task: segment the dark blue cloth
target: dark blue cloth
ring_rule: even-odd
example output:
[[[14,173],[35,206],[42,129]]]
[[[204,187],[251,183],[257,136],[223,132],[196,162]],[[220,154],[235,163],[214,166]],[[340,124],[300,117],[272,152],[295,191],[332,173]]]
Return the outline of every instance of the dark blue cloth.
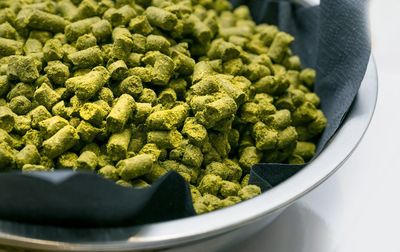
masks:
[[[321,107],[328,120],[328,125],[320,139],[317,148],[317,156],[339,128],[354,100],[364,76],[369,61],[371,49],[367,15],[368,0],[321,0],[320,6],[304,6],[286,1],[240,0],[233,0],[234,5],[244,4],[248,5],[256,22],[261,23],[265,22],[278,25],[280,29],[294,35],[296,40],[292,48],[295,53],[301,56],[303,66],[316,68],[317,76],[315,91],[321,98]],[[263,190],[267,190],[285,180],[303,168],[305,165],[259,164],[252,168],[250,182],[259,185]]]

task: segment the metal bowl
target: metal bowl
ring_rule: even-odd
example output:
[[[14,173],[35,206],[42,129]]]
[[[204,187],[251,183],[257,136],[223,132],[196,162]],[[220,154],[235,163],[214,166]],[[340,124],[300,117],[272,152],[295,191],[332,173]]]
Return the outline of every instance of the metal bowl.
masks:
[[[353,152],[361,140],[368,127],[373,115],[377,98],[378,88],[378,82],[375,63],[371,56],[367,71],[353,106],[342,126],[322,153],[309,165],[291,178],[265,193],[257,197],[234,206],[203,215],[166,222],[133,227],[98,229],[79,229],[34,225],[4,221],[0,221],[0,244],[8,251],[15,251],[15,248],[22,248],[36,251],[126,251],[161,250],[188,251],[203,251],[206,245],[208,251],[232,244],[256,232],[270,223],[288,206],[323,182],[339,168]]]

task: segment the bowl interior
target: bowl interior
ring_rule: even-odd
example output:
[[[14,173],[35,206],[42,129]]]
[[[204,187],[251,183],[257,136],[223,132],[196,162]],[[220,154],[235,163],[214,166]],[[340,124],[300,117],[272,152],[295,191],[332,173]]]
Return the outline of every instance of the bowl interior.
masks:
[[[0,243],[15,246],[37,249],[42,249],[80,251],[120,251],[136,249],[161,248],[192,242],[231,231],[263,218],[292,203],[297,199],[313,189],[325,180],[343,164],[357,146],[367,129],[374,112],[377,96],[378,83],[375,62],[371,56],[367,71],[355,101],[341,128],[319,156],[304,169],[289,179],[263,194],[257,197],[234,206],[198,216],[166,222],[133,227],[99,229],[79,229],[34,225],[4,221],[0,221]]]

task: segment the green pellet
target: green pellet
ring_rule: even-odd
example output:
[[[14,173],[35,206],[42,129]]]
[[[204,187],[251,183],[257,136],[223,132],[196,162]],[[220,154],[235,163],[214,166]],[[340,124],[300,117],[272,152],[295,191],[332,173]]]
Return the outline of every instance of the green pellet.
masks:
[[[176,15],[168,11],[155,7],[151,6],[147,8],[145,13],[147,18],[151,24],[160,28],[168,31],[172,30],[175,26],[177,24],[178,20]]]
[[[177,127],[181,126],[188,115],[189,112],[187,107],[183,105],[179,105],[169,110],[167,110],[157,111],[151,114],[147,117],[146,124],[147,128],[151,130],[170,130]]]
[[[259,187],[255,185],[248,185],[246,186],[245,186],[241,189],[238,192],[238,196],[243,200],[247,200],[253,198],[258,195],[261,194],[261,191]]]
[[[125,129],[125,130],[121,132],[115,133],[111,135],[107,144],[107,153],[113,161],[117,161],[126,158],[129,144],[131,137],[131,130],[127,129]]]
[[[59,130],[68,125],[69,125],[69,122],[65,119],[59,116],[55,116],[50,118],[49,118],[39,122],[39,128],[43,134],[43,135],[46,139],[49,138],[59,131]]]
[[[136,107],[136,106],[135,102],[131,95],[126,94],[124,94],[120,97],[119,97],[106,119],[107,121],[107,127],[109,131],[114,132],[118,132],[122,130],[130,117],[133,113]]]
[[[97,126],[101,126],[102,123],[108,113],[108,111],[103,108],[99,105],[95,103],[87,103],[83,104],[79,111],[79,114],[82,119],[92,124]]]
[[[75,153],[71,152],[66,152],[58,157],[57,160],[56,164],[56,168],[61,169],[76,169],[78,165],[77,163],[78,157],[79,156]]]
[[[19,41],[16,41],[12,39],[2,38],[0,38],[0,57],[8,56],[13,55],[18,55],[22,53],[23,45],[23,43]]]
[[[61,98],[61,96],[54,90],[48,85],[44,82],[35,92],[33,97],[35,102],[40,105],[43,105],[47,110],[51,110],[51,109]]]
[[[88,73],[84,75],[80,76],[73,77],[67,80],[65,84],[67,88],[73,90],[78,98],[83,100],[87,100],[93,96],[109,81],[110,75],[107,69],[101,66],[99,66],[94,68]]]
[[[31,83],[41,76],[39,74],[38,64],[39,62],[32,57],[30,56],[13,56],[13,60],[8,64],[7,74],[10,78],[19,80],[23,82]],[[1,40],[0,43],[1,45]]]
[[[76,67],[83,68],[90,68],[98,66],[102,64],[103,64],[103,53],[98,46],[94,46],[93,47],[89,47],[89,48],[78,51],[72,53],[67,56],[68,60],[72,62]]]
[[[28,27],[34,29],[48,31],[57,33],[58,32],[63,32],[65,27],[70,23],[62,17],[52,14],[36,9],[27,9],[20,12],[17,17],[17,20],[21,22],[20,25],[24,27]]]
[[[92,26],[94,24],[102,20],[98,17],[90,17],[92,18],[88,18],[77,21],[70,24],[65,27],[65,35],[68,42],[72,42],[76,41],[79,37],[83,35],[91,32]]]
[[[285,51],[288,47],[294,40],[294,38],[290,35],[286,33],[282,32],[278,32],[275,36],[275,37],[268,52],[268,56],[275,62],[281,62],[283,58]]]
[[[71,126],[65,126],[50,138],[44,141],[43,144],[43,150],[46,155],[51,158],[54,158],[62,154],[74,146],[79,140],[79,136],[75,129]]]
[[[40,158],[41,158],[39,153],[38,150],[35,145],[26,145],[22,150],[15,155],[15,161],[18,167],[18,168],[22,168],[24,165],[28,164],[32,164],[36,165],[40,163]]]
[[[316,147],[314,143],[308,142],[297,142],[296,148],[294,152],[294,154],[295,154],[303,158],[303,159],[308,161],[309,160],[315,155]]]
[[[61,62],[62,61],[50,61],[44,69],[48,77],[54,85],[62,86],[65,82],[70,76],[70,74],[69,67]]]
[[[115,181],[119,179],[118,171],[114,166],[110,165],[107,165],[98,170],[98,174],[107,179],[113,180]]]
[[[76,161],[77,163],[77,169],[86,170],[90,170],[92,171],[96,169],[98,163],[96,154],[91,151],[83,151]]]
[[[175,148],[179,146],[183,139],[181,133],[180,133],[176,130],[173,130],[169,131],[152,131],[148,132],[147,137],[147,142],[151,143],[155,143],[158,146],[163,149],[171,149]]]
[[[14,127],[15,119],[16,116],[13,111],[9,108],[4,106],[0,106],[0,128],[4,130],[9,133],[10,132],[11,132]]]
[[[147,154],[142,154],[131,158],[119,161],[116,166],[116,167],[121,178],[130,180],[146,174],[150,172],[153,165],[153,163],[151,155]]]
[[[150,24],[146,16],[145,15],[141,15],[136,17],[135,18],[130,20],[129,25],[129,29],[134,32],[137,33],[144,35],[147,35],[153,31],[153,27]]]

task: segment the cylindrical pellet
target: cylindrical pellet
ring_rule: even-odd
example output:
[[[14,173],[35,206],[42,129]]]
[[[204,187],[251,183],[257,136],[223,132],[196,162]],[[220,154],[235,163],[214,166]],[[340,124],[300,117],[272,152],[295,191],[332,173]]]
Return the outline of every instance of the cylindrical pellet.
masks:
[[[128,76],[128,77],[122,80],[118,86],[118,92],[122,94],[128,94],[132,96],[137,97],[142,93],[143,89],[143,87],[141,79],[137,76]]]
[[[128,159],[122,160],[117,163],[116,167],[118,170],[118,172],[122,179],[130,180],[144,175],[150,172],[152,168],[153,164],[152,156],[148,154],[141,154],[134,157]]]
[[[156,85],[160,85],[164,86],[168,84],[172,75],[175,65],[172,59],[169,57],[159,52],[148,52],[144,58],[143,57],[142,61],[149,65],[151,65],[154,69],[153,77],[152,79],[152,83]]]
[[[83,151],[77,160],[77,169],[94,171],[96,168],[98,163],[96,154],[91,151]]]
[[[16,133],[21,135],[24,136],[28,130],[29,131],[31,128],[31,120],[29,116],[18,116],[14,118],[16,119],[15,120],[14,129],[13,129]]]
[[[91,26],[91,30],[93,34],[99,42],[104,42],[108,41],[111,37],[112,31],[112,27],[110,23],[106,20],[101,20],[97,22],[92,24]]]
[[[107,121],[107,129],[111,132],[117,132],[122,131],[124,127],[128,120],[134,112],[136,108],[136,105],[134,100],[131,95],[126,94],[122,94],[119,98],[109,114],[106,119]]]
[[[232,84],[234,83],[232,81],[222,78],[220,78],[218,82],[219,86],[219,89],[223,92],[228,95],[235,100],[235,101],[238,107],[239,106],[244,103],[247,99],[247,96],[245,92],[238,87]]]
[[[118,27],[113,30],[112,35],[113,43],[114,41],[112,48],[112,57],[118,59],[124,59],[128,58],[131,51],[134,45],[134,43],[132,39],[132,36],[128,29],[122,27]]]
[[[195,118],[191,117],[190,117],[185,120],[184,125],[182,129],[182,133],[187,137],[191,143],[195,145],[200,146],[203,144],[207,137],[207,131],[205,127],[197,122]]]
[[[302,70],[300,74],[300,80],[308,87],[312,87],[315,81],[316,75],[316,71],[312,69],[308,68],[305,68],[307,69]]]
[[[243,200],[247,200],[253,198],[258,195],[261,194],[261,190],[258,186],[254,185],[248,185],[242,188],[242,189],[238,191],[238,196]]]
[[[52,83],[59,86],[63,85],[70,75],[70,72],[68,66],[64,64],[60,61],[50,61],[44,69],[46,73],[48,78],[50,79]]]
[[[305,102],[305,103],[298,107],[292,114],[292,116],[293,124],[297,126],[298,125],[303,125],[312,122],[318,115],[318,111],[314,105],[308,102]]]
[[[76,40],[81,36],[85,34],[90,33],[92,25],[102,20],[98,17],[92,17],[90,18],[84,19],[74,22],[70,24],[65,27],[65,34],[67,41],[71,43],[72,42]]]
[[[126,78],[128,74],[128,68],[126,64],[123,60],[118,60],[108,65],[107,68],[111,75],[111,79],[115,80],[120,81]]]
[[[43,47],[44,60],[47,62],[51,61],[58,60],[62,59],[63,55],[62,44],[59,39],[50,39],[48,40],[47,40]]]
[[[290,126],[283,130],[278,133],[278,138],[277,147],[280,149],[284,149],[288,147],[293,146],[296,142],[298,138],[298,135],[296,130],[294,127]]]
[[[46,119],[51,117],[51,115],[49,111],[42,105],[39,106],[29,112],[28,115],[31,119],[31,124],[33,128],[38,128],[40,122]]]
[[[152,131],[148,132],[147,137],[147,142],[150,143],[155,143],[159,148],[164,149],[172,149],[178,147],[182,141],[182,135],[176,130],[173,130],[169,131]]]
[[[297,142],[297,144],[294,154],[297,155],[301,156],[305,161],[309,161],[315,154],[316,148],[315,144],[314,144],[310,142]]]
[[[65,19],[70,20],[76,15],[77,11],[77,7],[69,0],[62,0],[57,3],[57,10]]]
[[[147,18],[151,24],[165,30],[169,31],[173,29],[177,23],[178,21],[176,15],[168,11],[155,7],[151,6],[147,8],[145,13]]]
[[[0,128],[4,130],[9,133],[10,132],[11,132],[14,127],[15,119],[16,116],[11,109],[5,106],[0,106]]]
[[[203,79],[208,76],[216,74],[216,73],[208,61],[201,61],[195,64],[193,73],[192,78],[193,83],[195,83]]]
[[[28,144],[18,153],[15,156],[15,160],[18,167],[18,168],[22,168],[25,164],[39,164],[40,162],[40,155],[35,145],[30,145]]]
[[[278,140],[278,131],[272,128],[267,127],[264,123],[260,122],[258,122],[253,126],[253,130],[252,133],[255,139],[257,149],[262,150],[271,150],[275,148]]]
[[[149,115],[146,121],[146,125],[148,129],[153,130],[170,130],[179,126],[180,124],[181,126],[188,115],[189,112],[187,107],[183,105],[179,105],[169,110],[164,110],[155,112]]]
[[[31,9],[26,13],[28,13],[24,18],[23,23],[24,21],[25,25],[33,29],[48,31],[55,33],[59,32],[63,32],[65,27],[67,26],[69,22],[64,19],[64,18],[57,15],[44,12],[37,9]]]
[[[39,122],[39,128],[43,134],[43,135],[46,139],[49,138],[59,131],[59,130],[68,125],[69,125],[69,122],[65,119],[59,116],[55,116],[50,118],[49,118]]]
[[[79,136],[76,130],[71,126],[65,126],[50,138],[44,141],[43,144],[43,150],[44,154],[48,156],[50,158],[54,158],[62,154],[74,146],[79,140]]]
[[[186,146],[184,152],[182,159],[182,163],[188,166],[193,167],[200,168],[203,162],[203,155],[200,148],[196,146],[190,144]]]
[[[23,82],[27,83],[31,83],[36,80],[39,76],[38,65],[39,62],[34,58],[30,56],[13,56],[13,60],[8,65],[7,74],[10,78],[14,79],[18,79]]]
[[[204,111],[198,112],[195,116],[199,123],[203,124],[206,128],[209,128],[214,126],[216,122],[236,114],[237,108],[237,106],[235,102],[232,98],[228,97],[224,97],[222,98],[217,100],[206,105]]]
[[[198,17],[194,15],[190,15],[188,19],[188,21],[192,26],[192,33],[195,38],[202,44],[206,44],[209,43],[212,38],[213,34],[213,33],[209,26],[207,26],[207,24],[201,21]]]
[[[106,111],[99,105],[95,103],[85,103],[80,109],[79,114],[82,119],[87,121],[93,124],[93,125],[100,126],[107,115],[107,111]]]
[[[78,134],[81,140],[85,142],[93,142],[96,137],[101,133],[101,129],[97,128],[91,124],[83,120],[82,120],[76,128]]]
[[[78,68],[92,68],[101,65],[103,62],[103,54],[99,47],[95,46],[83,50],[72,53],[68,55],[68,59]]]
[[[166,169],[159,165],[160,164],[155,163],[152,168],[150,172],[145,175],[145,179],[148,181],[153,183],[154,182],[158,179],[164,175],[168,172]]]
[[[208,174],[204,176],[200,182],[198,187],[199,191],[203,194],[208,193],[208,194],[217,195],[220,189],[222,181],[221,177],[218,176],[213,174]]]
[[[72,20],[80,20],[86,18],[92,17],[96,15],[97,15],[97,10],[99,6],[96,0],[82,0],[79,5],[75,14],[72,18]]]
[[[221,39],[217,39],[212,42],[207,54],[210,59],[221,59],[225,61],[237,58],[239,56],[240,52],[239,48],[235,45],[229,42],[227,42]]]
[[[275,129],[283,129],[291,125],[291,114],[289,110],[283,109],[284,110],[279,110],[275,113],[266,117],[263,117],[262,120],[265,124]]]
[[[115,181],[119,179],[118,171],[114,166],[110,165],[107,165],[98,170],[98,174],[107,179],[110,179]]]
[[[103,16],[103,17],[111,23],[113,27],[123,26],[128,24],[130,20],[134,18],[137,14],[135,10],[129,5],[125,5],[118,9],[111,8],[106,11]]]
[[[317,136],[322,133],[325,128],[327,124],[327,119],[321,110],[317,110],[316,117],[307,127],[308,132],[313,136]]]
[[[252,146],[244,148],[240,156],[239,162],[240,166],[248,172],[253,165],[258,163],[260,162],[262,158],[262,154],[256,147]]]
[[[72,152],[68,152],[59,156],[57,160],[56,167],[58,169],[76,169],[77,167],[77,163],[78,155]]]
[[[112,134],[109,139],[107,145],[107,153],[111,158],[111,160],[116,161],[126,158],[129,144],[131,137],[131,130],[129,129],[125,129],[124,131]]]
[[[48,85],[44,82],[35,92],[33,97],[35,102],[37,102],[37,104],[45,106],[47,110],[51,110],[51,109],[61,98],[61,96]]]
[[[155,104],[155,103],[157,99],[157,95],[154,90],[148,88],[144,88],[140,97],[139,98],[139,102],[146,103],[148,103]]]
[[[0,37],[8,39],[16,39],[16,36],[17,32],[13,26],[10,23],[6,22],[1,24],[0,25]]]
[[[83,50],[88,48],[93,47],[97,45],[97,41],[96,37],[92,34],[85,34],[81,36],[77,39],[77,40],[75,44],[75,48],[76,47],[78,51]]]
[[[151,103],[136,103],[136,112],[134,116],[134,122],[138,124],[143,124],[152,112],[152,107]]]
[[[26,145],[31,144],[35,145],[38,148],[40,148],[42,144],[43,140],[43,136],[42,135],[39,131],[32,129],[31,129],[27,131],[23,137],[22,140]],[[3,134],[0,134],[0,139],[4,138],[1,135]]]
[[[288,34],[283,32],[279,32],[275,37],[268,51],[268,55],[274,62],[279,63],[283,59],[285,51],[286,51],[288,47],[294,40],[292,36]]]
[[[9,56],[9,55],[22,54],[23,44],[19,41],[11,40],[13,39],[0,38],[0,57]]]
[[[148,21],[147,17],[145,15],[141,15],[131,19],[129,25],[129,29],[134,32],[137,33],[144,35],[147,35],[149,34],[154,30]]]
[[[164,37],[159,35],[148,35],[146,38],[146,51],[159,51],[164,53],[168,53],[169,48],[171,45],[169,41]]]
[[[95,95],[108,81],[110,77],[108,70],[102,66],[92,68],[94,69],[88,73],[84,75],[71,78],[66,81],[66,87],[75,91],[76,96],[80,99],[85,100],[89,99]]]

